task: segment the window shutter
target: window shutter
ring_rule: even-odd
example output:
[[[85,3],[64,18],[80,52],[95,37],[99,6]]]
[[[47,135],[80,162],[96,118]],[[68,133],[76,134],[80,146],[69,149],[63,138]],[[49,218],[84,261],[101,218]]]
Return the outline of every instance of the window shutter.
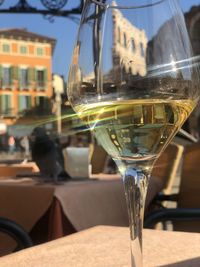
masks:
[[[35,78],[36,90],[39,91],[40,90],[39,85],[39,78],[38,71],[39,70],[35,69]]]
[[[2,67],[0,64],[0,88],[1,88],[3,84],[2,77],[3,79]]]
[[[39,106],[39,97],[37,95],[35,98],[35,105],[38,106]]]
[[[2,106],[2,112],[5,113],[6,105],[6,96],[4,95],[2,95],[2,104],[1,102]]]
[[[34,77],[35,85],[35,89],[38,90],[38,84],[37,73],[37,69],[34,69]]]
[[[18,86],[20,90],[21,88],[21,69],[19,67],[17,71],[18,73]]]
[[[33,82],[33,78],[32,75],[33,77],[32,72],[32,68],[28,68],[28,85],[31,85],[32,80]]]
[[[0,113],[6,115],[10,114],[12,113],[11,96],[12,95],[1,95],[0,98]]]
[[[22,111],[22,97],[20,96],[18,96],[18,110],[19,112]]]
[[[34,69],[35,68],[28,68],[28,80],[29,84],[30,82],[35,80]]]
[[[37,81],[37,69],[34,69],[34,81],[38,82]]]
[[[11,95],[7,95],[7,113],[10,114],[12,113],[11,98]]]
[[[11,66],[10,71],[10,80],[11,80],[10,84],[13,84],[15,77],[15,71],[14,66]]]
[[[18,66],[14,66],[14,79],[17,80],[18,80],[19,75],[18,74]]]
[[[9,70],[9,85],[12,85],[12,67],[10,67]]]
[[[28,100],[27,103],[28,101],[27,106],[29,108],[31,108],[31,96],[28,96]]]
[[[4,113],[3,112],[3,98],[1,94],[0,96],[0,114]]]
[[[48,74],[47,69],[44,69],[44,87],[47,87],[48,78]]]
[[[2,80],[2,74],[3,76],[2,71],[2,66],[0,64],[0,80]]]

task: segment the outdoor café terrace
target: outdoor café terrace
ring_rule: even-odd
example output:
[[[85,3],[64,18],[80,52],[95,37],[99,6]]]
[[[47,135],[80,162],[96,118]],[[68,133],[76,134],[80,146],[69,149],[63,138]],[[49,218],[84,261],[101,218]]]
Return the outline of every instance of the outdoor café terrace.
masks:
[[[183,21],[174,13],[169,19],[162,8],[154,22],[156,27],[149,27],[144,14],[133,18],[126,14],[126,7],[120,5],[121,1],[90,0],[62,1],[42,1],[17,0],[10,4],[7,0],[0,2],[0,35],[0,267],[53,267],[142,267],[141,258],[143,253],[143,267],[167,266],[176,267],[200,266],[200,127],[200,107],[197,101],[199,93],[199,76],[191,68],[199,68],[200,44],[200,0],[180,0],[194,54],[190,59],[178,60],[182,50],[188,52],[186,43],[181,49],[182,28],[175,34],[173,25],[180,26]],[[132,6],[127,10],[140,15],[141,10],[168,2],[144,0],[142,7]],[[104,33],[101,28],[105,6],[112,9],[104,23],[108,25]],[[74,46],[81,14],[85,17],[81,21],[83,27],[79,31],[81,37]],[[169,49],[173,42],[178,44],[178,48]],[[101,43],[105,33],[106,49]],[[132,240],[132,257],[130,250],[130,235]],[[197,106],[186,120],[195,103]],[[108,30],[112,20],[112,33]],[[83,13],[83,4],[88,5]],[[156,15],[152,12],[148,19]],[[196,93],[191,99],[191,91]],[[180,100],[180,93],[185,96]],[[155,34],[148,34],[153,30]],[[146,197],[144,203],[143,192]]]

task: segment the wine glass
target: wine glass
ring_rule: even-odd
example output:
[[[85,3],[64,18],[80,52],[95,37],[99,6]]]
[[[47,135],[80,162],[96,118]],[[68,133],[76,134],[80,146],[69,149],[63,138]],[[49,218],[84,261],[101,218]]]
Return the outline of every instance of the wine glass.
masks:
[[[197,63],[191,52],[191,48],[182,13],[176,0],[129,0],[125,1],[87,0],[83,11],[77,39],[74,50],[68,83],[68,98],[73,108],[78,115],[90,128],[99,142],[116,163],[123,178],[125,193],[129,216],[131,244],[131,252],[132,266],[142,267],[142,233],[145,198],[150,174],[155,161],[180,128],[197,104],[199,97],[199,87]]]

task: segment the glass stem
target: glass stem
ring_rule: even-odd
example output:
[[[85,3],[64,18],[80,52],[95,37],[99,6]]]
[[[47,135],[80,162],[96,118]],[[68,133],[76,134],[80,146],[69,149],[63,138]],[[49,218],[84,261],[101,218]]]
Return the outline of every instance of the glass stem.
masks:
[[[144,213],[145,201],[148,182],[149,178],[149,174],[147,174],[141,170],[137,169],[133,167],[128,167],[125,172],[123,178],[125,193],[128,210],[130,230],[131,246],[131,257],[132,267],[143,267],[142,258],[142,233]]]

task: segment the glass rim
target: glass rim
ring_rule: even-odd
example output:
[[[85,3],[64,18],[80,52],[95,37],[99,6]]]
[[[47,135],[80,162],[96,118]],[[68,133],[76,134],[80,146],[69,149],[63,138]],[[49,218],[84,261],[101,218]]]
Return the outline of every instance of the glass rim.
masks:
[[[155,0],[155,2],[153,3],[139,5],[127,6],[123,6],[119,5],[121,6],[111,4],[111,5],[104,3],[103,3],[98,0],[89,0],[95,4],[104,8],[120,9],[134,9],[145,8],[150,7],[161,4],[162,3],[166,1],[167,0]]]

